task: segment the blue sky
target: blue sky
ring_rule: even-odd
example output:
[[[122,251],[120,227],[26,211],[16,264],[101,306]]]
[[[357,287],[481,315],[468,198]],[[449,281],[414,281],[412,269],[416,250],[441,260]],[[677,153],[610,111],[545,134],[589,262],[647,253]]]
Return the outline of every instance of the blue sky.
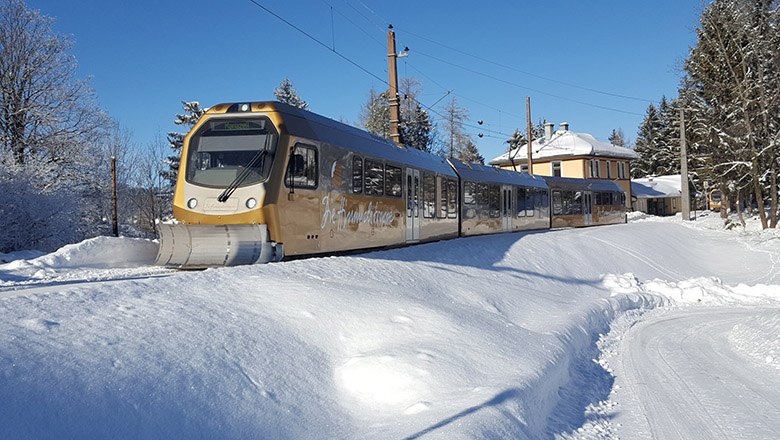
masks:
[[[224,102],[273,99],[272,90],[287,76],[314,112],[355,124],[369,89],[383,90],[387,85],[334,54],[330,47],[383,80],[387,77],[386,24],[395,25],[398,48],[410,47],[410,57],[399,59],[399,76],[411,76],[422,80],[422,103],[433,106],[449,89],[470,112],[471,131],[483,156],[489,160],[506,150],[505,138],[517,127],[525,127],[525,97],[530,95],[533,121],[569,122],[572,130],[590,133],[605,141],[613,129],[621,128],[632,141],[648,105],[664,96],[676,96],[683,61],[693,43],[701,5],[700,1],[661,0],[642,2],[619,0],[513,1],[455,2],[445,1],[313,0],[254,0],[328,45],[323,47],[248,0],[184,1],[27,0],[28,6],[56,19],[55,32],[73,37],[80,78],[90,77],[101,106],[133,134],[134,143],[144,148],[158,136],[179,128],[171,123],[183,100],[197,100],[206,106]],[[441,112],[448,97],[432,107]]]

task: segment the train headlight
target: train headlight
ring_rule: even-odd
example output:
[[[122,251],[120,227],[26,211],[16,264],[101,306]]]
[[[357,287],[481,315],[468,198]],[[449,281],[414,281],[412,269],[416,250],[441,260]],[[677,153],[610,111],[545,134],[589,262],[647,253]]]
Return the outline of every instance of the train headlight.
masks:
[[[244,112],[249,111],[250,107],[249,104],[241,104],[240,106],[240,110]]]
[[[198,203],[197,199],[193,198],[192,198],[188,200],[187,203],[188,208],[193,209],[194,209],[197,207]]]
[[[249,209],[254,209],[257,205],[257,200],[254,198],[249,198],[246,202],[246,207]]]

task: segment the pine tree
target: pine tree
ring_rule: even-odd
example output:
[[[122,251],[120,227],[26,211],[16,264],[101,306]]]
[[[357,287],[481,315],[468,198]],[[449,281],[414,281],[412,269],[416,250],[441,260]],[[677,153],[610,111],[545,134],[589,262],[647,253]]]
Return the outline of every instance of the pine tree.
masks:
[[[461,147],[457,153],[457,159],[458,159],[466,163],[478,163],[484,166],[484,157],[480,154],[478,149],[475,143],[471,139],[467,137],[461,141]]]
[[[660,137],[661,125],[660,117],[655,106],[651,104],[648,108],[644,120],[640,126],[638,136],[635,145],[635,151],[640,157],[632,163],[632,178],[639,178],[657,175],[658,166],[656,154]]]
[[[291,81],[286,77],[275,90],[274,88],[274,94],[277,100],[283,103],[289,104],[289,105],[306,110],[308,109],[308,103],[300,98]]]
[[[427,111],[426,113],[419,104],[415,104],[414,111],[402,117],[401,130],[401,138],[404,145],[408,147],[426,151],[430,151],[433,140],[433,125]]]
[[[372,88],[369,92],[369,96],[360,113],[360,124],[369,132],[381,137],[386,138],[390,138],[389,107],[388,92],[383,92],[379,93]]]
[[[611,144],[616,146],[625,147],[626,143],[625,136],[622,129],[616,129],[618,130],[613,129],[611,134],[608,139]]]
[[[169,168],[161,172],[162,177],[168,181],[171,188],[175,187],[180,163],[180,158],[184,140],[186,133],[176,132],[168,132],[167,137],[170,148],[173,150],[173,154],[167,157],[164,162]],[[184,113],[176,115],[173,123],[189,128],[194,126],[207,109],[202,108],[198,101],[182,101]]]

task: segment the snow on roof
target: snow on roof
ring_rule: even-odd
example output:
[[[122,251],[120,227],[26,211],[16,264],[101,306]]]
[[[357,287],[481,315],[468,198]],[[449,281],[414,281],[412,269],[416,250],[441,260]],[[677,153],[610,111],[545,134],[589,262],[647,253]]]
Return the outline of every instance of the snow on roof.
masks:
[[[631,182],[631,191],[633,196],[637,198],[668,198],[681,196],[681,175],[671,175],[633,179]]]
[[[532,153],[534,159],[576,156],[594,156],[631,159],[638,159],[639,155],[631,149],[610,144],[599,140],[587,133],[579,133],[568,130],[557,130],[548,141],[545,137],[532,142]],[[517,162],[525,162],[527,158],[527,147],[522,147],[503,154],[491,160],[488,164],[495,165],[501,165],[510,164],[509,155]]]

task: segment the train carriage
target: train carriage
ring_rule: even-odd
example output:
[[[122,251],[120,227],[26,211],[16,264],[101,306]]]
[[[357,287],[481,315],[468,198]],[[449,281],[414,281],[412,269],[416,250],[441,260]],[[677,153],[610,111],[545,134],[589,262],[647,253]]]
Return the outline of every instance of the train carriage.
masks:
[[[267,103],[223,104],[212,107],[185,138],[174,203],[174,214],[180,225],[160,225],[161,245],[157,263],[169,266],[191,268],[273,261],[284,257],[399,245],[407,243],[457,237],[458,222],[455,192],[457,175],[444,159],[421,151],[399,148],[391,142],[350,126],[285,104]],[[421,205],[425,185],[432,178],[436,197],[436,215],[427,215],[429,207]]]
[[[464,236],[549,228],[549,213],[548,186],[542,178],[503,169],[474,164],[467,164],[455,159],[448,160],[460,177],[460,186],[461,224],[460,235]]]
[[[610,180],[568,178],[544,176],[544,180],[549,187],[551,196],[551,227],[556,228],[626,223],[625,202],[625,192],[618,184]]]

